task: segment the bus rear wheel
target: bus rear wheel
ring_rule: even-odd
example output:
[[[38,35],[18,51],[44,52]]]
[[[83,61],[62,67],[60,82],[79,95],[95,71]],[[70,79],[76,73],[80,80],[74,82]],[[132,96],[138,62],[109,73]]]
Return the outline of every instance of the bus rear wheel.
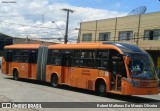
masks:
[[[96,85],[96,93],[101,96],[105,96],[106,94],[106,85],[103,81],[99,81]]]
[[[58,88],[58,77],[55,73],[54,75],[52,75],[51,81],[51,85],[56,88],[57,86]]]
[[[19,79],[18,76],[18,72],[19,71],[15,70],[13,72],[13,78],[14,80],[18,80]]]

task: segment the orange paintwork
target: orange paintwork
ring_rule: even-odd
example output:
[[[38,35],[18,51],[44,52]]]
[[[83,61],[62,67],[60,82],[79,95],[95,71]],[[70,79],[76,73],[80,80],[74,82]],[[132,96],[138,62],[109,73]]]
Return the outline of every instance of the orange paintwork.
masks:
[[[9,74],[9,66],[11,63],[5,61],[3,57],[2,58],[2,65],[1,70],[3,74]]]
[[[11,45],[5,46],[5,49],[38,49],[40,45],[41,44],[14,44],[16,45]]]
[[[19,78],[25,78],[36,79],[36,64],[22,63],[11,62],[7,63],[8,62],[1,62],[3,63],[2,68],[2,73],[4,74],[8,74],[6,75],[12,76],[13,72],[13,69],[17,69],[19,73]],[[7,66],[6,68],[4,64],[8,64],[8,69]],[[7,70],[5,69],[7,68]]]
[[[60,79],[62,78],[61,75],[60,76],[62,69],[61,71],[62,67],[61,66],[57,66],[47,65],[46,70],[46,80],[47,82],[51,82],[51,76],[53,73],[58,74],[59,72],[59,82],[63,80]]]

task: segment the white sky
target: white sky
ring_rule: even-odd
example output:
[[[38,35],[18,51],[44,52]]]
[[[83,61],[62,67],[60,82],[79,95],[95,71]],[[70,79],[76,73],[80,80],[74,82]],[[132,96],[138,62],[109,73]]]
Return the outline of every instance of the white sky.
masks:
[[[55,2],[51,4],[46,0],[0,0],[0,32],[11,36],[16,37],[26,38],[27,36],[32,39],[39,38],[62,38],[62,42],[63,40],[63,35],[65,32],[66,18],[66,14],[68,14],[60,9],[67,8],[74,10],[74,13],[70,13],[69,30],[69,35],[68,33],[69,38],[69,42],[77,41],[76,40],[78,35],[78,31],[74,29],[79,27],[79,23],[81,22],[101,19],[112,18],[126,15],[128,14],[124,12],[112,11],[104,9],[100,9],[85,7],[79,7],[68,4],[62,2],[62,3]],[[48,39],[46,40],[53,41],[57,41],[57,39]],[[57,28],[60,27],[61,31]],[[53,20],[56,23],[52,23]],[[44,22],[43,19],[43,15],[44,17]]]

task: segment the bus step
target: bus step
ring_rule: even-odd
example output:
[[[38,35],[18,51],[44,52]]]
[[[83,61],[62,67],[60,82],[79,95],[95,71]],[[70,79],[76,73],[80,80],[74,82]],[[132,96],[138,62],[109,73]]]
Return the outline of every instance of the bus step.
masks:
[[[120,94],[122,94],[121,91],[116,90],[112,90],[110,91],[109,92],[109,93]]]

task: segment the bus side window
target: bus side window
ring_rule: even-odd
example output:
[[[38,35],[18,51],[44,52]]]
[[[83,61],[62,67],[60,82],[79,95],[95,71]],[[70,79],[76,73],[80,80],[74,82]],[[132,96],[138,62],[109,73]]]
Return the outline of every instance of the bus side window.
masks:
[[[29,61],[29,50],[22,50],[21,53],[21,61],[20,62],[28,63]]]
[[[95,66],[95,50],[74,50],[73,59],[73,63],[72,61],[73,65],[73,66],[82,67],[94,68]]]
[[[62,50],[62,57],[63,55],[62,60],[62,66],[71,66],[72,62],[73,50]]]
[[[13,50],[9,50],[11,49],[7,50],[4,50],[3,55],[4,59],[8,62],[12,62]]]
[[[37,63],[38,51],[39,50],[31,50],[29,53],[29,63],[35,63],[36,64]]]
[[[21,62],[21,50],[14,50],[13,54],[13,58],[12,61],[15,62]]]
[[[80,64],[84,62],[82,61],[81,60],[82,57],[81,56],[80,50],[74,50],[72,62],[72,66],[76,67],[80,67],[82,65]]]
[[[97,68],[98,68],[102,70],[107,70],[108,72],[109,68],[109,50],[99,50],[97,54],[97,61],[96,59],[97,66],[96,64]]]
[[[47,64],[52,65],[57,65],[58,66],[62,65],[62,55],[60,50],[58,50],[52,49],[48,51],[48,57]]]
[[[94,68],[95,66],[95,50],[82,50],[81,53],[81,60],[84,62],[80,65],[83,67],[85,67]]]

